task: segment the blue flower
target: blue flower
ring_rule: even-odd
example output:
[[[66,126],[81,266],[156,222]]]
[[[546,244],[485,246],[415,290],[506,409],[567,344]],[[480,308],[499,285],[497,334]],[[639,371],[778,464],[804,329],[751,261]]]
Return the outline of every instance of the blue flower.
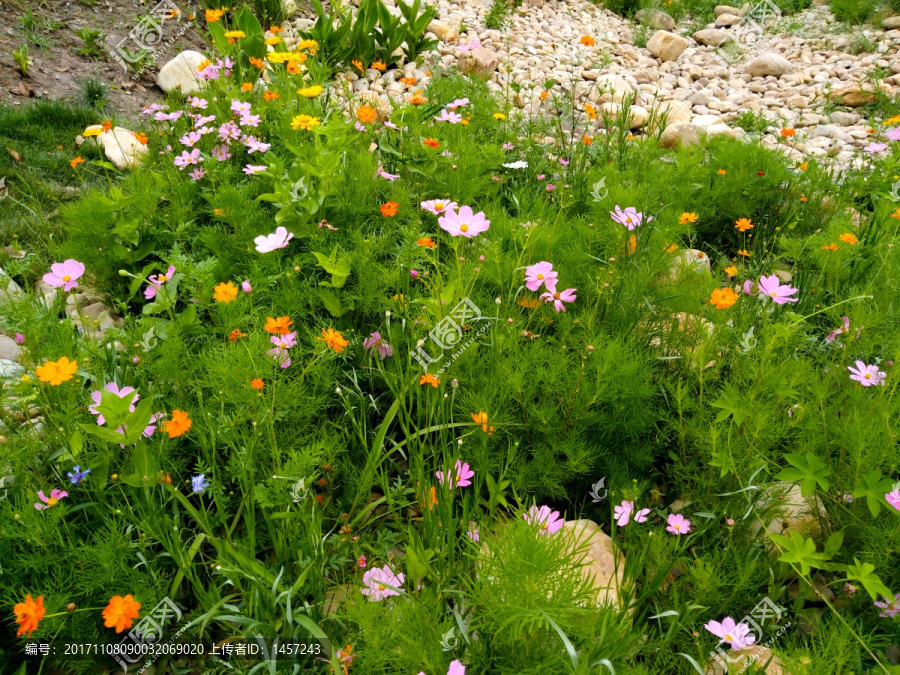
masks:
[[[192,477],[191,481],[193,493],[202,493],[206,488],[210,486],[209,482],[205,480],[205,476],[201,473],[200,475]]]
[[[79,465],[75,465],[73,469],[74,473],[72,472],[67,472],[67,476],[70,478],[70,482],[74,485],[79,485],[91,471],[91,469],[86,469],[82,472]]]

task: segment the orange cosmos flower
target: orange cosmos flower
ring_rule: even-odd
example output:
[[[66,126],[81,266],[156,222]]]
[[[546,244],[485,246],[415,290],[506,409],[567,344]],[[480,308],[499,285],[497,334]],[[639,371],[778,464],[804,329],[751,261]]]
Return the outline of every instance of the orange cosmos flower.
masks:
[[[371,68],[382,71],[386,71],[386,66],[383,62],[377,61],[371,64]]]
[[[168,421],[164,421],[160,427],[163,432],[167,433],[170,439],[181,436],[185,433],[190,430],[193,421],[188,418],[188,413],[175,409],[172,411],[172,419]]]
[[[541,301],[538,299],[529,299],[523,298],[517,302],[518,305],[523,307],[527,309],[535,309],[541,305]]]
[[[838,251],[839,249],[837,245],[833,242],[829,243],[831,244],[822,247],[823,252],[824,251]]]
[[[755,227],[751,220],[747,218],[741,218],[736,221],[735,228],[742,232],[742,233]]]
[[[740,248],[737,252],[738,255],[745,257],[750,257],[750,253],[746,250]]]
[[[890,216],[890,218],[896,219],[900,220],[900,208],[897,208]]]
[[[731,277],[735,277],[737,275],[738,271],[737,267],[732,265],[733,266],[728,266],[724,268],[724,272],[729,276]]]
[[[205,12],[205,16],[207,23],[212,23],[216,22],[220,20],[224,14],[223,10],[215,9],[206,9]]]
[[[262,391],[264,387],[264,380],[256,378],[251,381],[251,388],[257,391]]]
[[[367,105],[363,105],[358,108],[356,113],[358,120],[362,123],[371,123],[376,120],[377,116],[375,109]]]
[[[71,379],[77,370],[77,361],[70,361],[67,357],[63,356],[57,361],[46,361],[43,366],[36,367],[36,373],[40,381],[48,383],[52,386],[58,386],[63,382]]]
[[[353,60],[352,59],[351,64],[359,70],[362,71],[366,70],[365,69],[361,61],[357,60]]]
[[[101,125],[103,134],[108,132],[112,130],[112,125],[111,120],[108,119],[103,121]]]
[[[437,388],[439,383],[439,378],[431,373],[427,373],[422,375],[420,379],[420,386],[430,384],[433,388]]]
[[[299,63],[292,61],[286,65],[286,71],[290,74],[300,74],[302,71]]]
[[[246,82],[248,83],[244,83],[241,85],[241,89],[243,92],[247,92],[251,91],[253,86],[252,83]]]
[[[632,234],[629,238],[626,244],[623,248],[624,253],[627,249],[627,254],[631,254],[636,251],[637,241],[636,235]]]
[[[241,338],[247,337],[247,334],[243,333],[240,330],[236,329],[231,332],[229,339],[232,342],[234,342]]]
[[[674,243],[666,243],[663,248],[664,253],[673,253],[678,250],[678,245]]]
[[[802,171],[807,171],[808,169],[808,164],[809,163],[805,162],[801,164],[800,164],[798,168]]]
[[[277,318],[267,317],[267,321],[264,328],[266,331],[274,335],[284,335],[290,332],[290,327],[294,322],[287,316],[283,316]]]
[[[117,633],[121,633],[125,629],[132,627],[133,623],[133,619],[139,618],[139,610],[141,605],[134,600],[133,596],[130,594],[123,597],[118,595],[111,598],[108,605],[103,611],[102,615],[105,621],[105,626],[109,628],[115,627]]]
[[[416,79],[412,77],[404,77],[400,79],[401,83],[406,84],[404,85],[412,86],[416,84]]]
[[[276,92],[266,91],[263,95],[264,101],[268,102],[279,99],[281,95]]]
[[[197,67],[197,72],[202,72],[207,66],[211,65],[211,61],[207,59],[204,59]],[[161,132],[160,135],[162,135]]]
[[[856,245],[858,242],[858,238],[854,234],[850,233],[843,233],[839,236],[839,240],[840,240],[850,245]]]
[[[725,175],[728,173],[723,169],[719,169],[717,173],[720,175]]]
[[[343,350],[349,343],[343,336],[341,333],[331,328],[326,329],[322,328],[322,336],[315,339],[318,341],[325,341],[327,348],[333,349],[337,353],[341,353]]]
[[[692,212],[685,212],[681,214],[681,215],[679,220],[680,224],[692,223],[696,223],[698,219],[697,214]]]
[[[486,412],[482,411],[476,414],[471,414],[473,421],[477,424],[482,424],[482,430],[489,435],[493,436],[494,427],[488,425],[488,416]]]
[[[584,108],[586,114],[588,118],[592,120],[596,118],[597,116],[596,108],[590,104],[586,104]]]
[[[796,132],[795,129],[791,128],[782,128],[780,131],[781,136],[785,138],[795,136]]]
[[[394,217],[398,212],[399,208],[399,204],[390,200],[388,203],[382,204],[380,208],[381,212],[384,217]]]
[[[78,165],[84,163],[85,161],[82,157],[78,156],[76,157],[70,161],[70,165],[73,169],[77,168]]]
[[[593,140],[592,137],[586,135],[582,137],[582,141],[583,145],[589,146],[593,144]]]
[[[269,30],[270,33],[276,34],[282,32],[283,32],[284,28],[277,26],[272,26]]]
[[[429,490],[426,490],[422,497],[422,504],[424,508],[431,509],[438,504],[438,500],[436,494],[436,488],[431,486]],[[430,500],[429,497],[429,491],[430,491]],[[418,481],[417,484],[418,487]]]
[[[543,101],[544,100],[545,100],[549,97],[549,93],[545,91],[546,92],[541,92],[540,96],[539,94],[539,99]]]
[[[250,64],[259,69],[262,69],[265,65],[261,59],[254,57],[249,57],[248,61],[249,59]]]
[[[435,242],[429,237],[424,237],[417,240],[417,245],[429,248],[433,248],[435,246]]]
[[[37,600],[33,600],[31,594],[26,594],[24,602],[15,604],[13,608],[16,622],[20,625],[16,636],[20,636],[27,632],[29,638],[37,628],[39,623],[44,617],[46,610],[43,605],[43,596],[38,596]]]
[[[428,101],[428,99],[420,95],[416,94],[408,99],[408,102],[413,105],[420,105]]]
[[[436,139],[430,138],[425,138],[422,144],[433,149],[437,149],[440,145],[440,144]]]
[[[134,135],[135,139],[142,145],[146,146],[148,144],[149,138],[144,134],[140,132],[135,132]]]
[[[580,44],[587,46],[595,46],[595,41],[593,37],[586,35],[580,38]]]
[[[710,303],[718,309],[726,309],[734,305],[739,296],[730,288],[715,289],[711,294]]]
[[[237,299],[238,289],[231,281],[227,282],[222,282],[214,287],[214,299],[218,302],[227,304]]]

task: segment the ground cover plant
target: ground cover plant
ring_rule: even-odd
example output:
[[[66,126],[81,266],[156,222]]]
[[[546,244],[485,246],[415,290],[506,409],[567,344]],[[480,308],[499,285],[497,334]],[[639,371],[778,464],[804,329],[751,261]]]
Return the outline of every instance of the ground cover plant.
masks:
[[[147,107],[134,137],[147,152],[140,167],[118,172],[96,146],[116,125],[90,109],[50,105],[0,113],[0,134],[39,162],[2,158],[12,180],[4,195],[1,331],[19,356],[3,363],[0,464],[0,588],[6,613],[0,643],[9,672],[107,672],[138,659],[133,653],[26,655],[28,644],[169,645],[147,658],[156,672],[531,673],[668,673],[764,671],[775,663],[790,673],[890,672],[898,638],[900,482],[896,444],[900,212],[890,193],[900,161],[900,117],[883,119],[871,142],[884,146],[864,169],[840,175],[813,160],[795,165],[773,150],[720,137],[672,152],[609,121],[607,134],[587,125],[598,111],[554,102],[574,123],[570,128],[511,110],[479,80],[435,69],[430,85],[384,109],[343,94],[331,71],[362,69],[309,36],[290,52],[250,14],[213,11],[203,90]],[[243,640],[317,641],[317,649],[268,659],[210,650]],[[38,131],[40,121],[86,141],[73,153]],[[353,54],[377,57],[375,41]]]

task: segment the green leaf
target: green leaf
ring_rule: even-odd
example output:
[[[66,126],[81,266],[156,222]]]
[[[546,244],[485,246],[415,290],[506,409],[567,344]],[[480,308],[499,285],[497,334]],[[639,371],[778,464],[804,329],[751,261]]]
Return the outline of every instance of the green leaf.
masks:
[[[825,544],[824,549],[824,554],[829,558],[833,558],[840,550],[842,546],[844,537],[844,530],[840,530],[831,534]]]
[[[802,496],[806,497],[813,493],[817,484],[824,490],[828,490],[830,486],[827,476],[831,475],[832,471],[809,450],[805,458],[795,453],[786,454],[785,458],[794,468],[785,468],[774,477],[778,480],[789,482],[800,482]]]
[[[894,597],[893,593],[891,592],[874,572],[875,568],[874,565],[865,562],[861,563],[854,557],[854,565],[846,567],[847,579],[858,581],[862,584],[873,600],[877,599],[878,593],[889,599]]]
[[[883,476],[879,470],[875,469],[862,477],[862,486],[852,492],[854,498],[866,497],[868,507],[873,518],[878,516],[882,508],[882,504],[885,503],[885,494],[891,491],[893,485],[891,481]]]
[[[731,417],[736,425],[740,426],[749,415],[747,411],[748,402],[743,400],[736,388],[729,386],[723,392],[722,398],[710,404],[722,410],[717,416],[715,422],[719,423],[724,421]]]
[[[74,430],[69,439],[70,452],[73,458],[77,459],[83,448],[83,437],[80,431],[76,429]]]
[[[800,565],[802,575],[807,576],[812,568],[821,568],[823,562],[829,557],[822,553],[817,553],[815,544],[812,539],[804,539],[798,532],[790,531],[790,539],[782,535],[770,534],[770,538],[785,551],[777,560],[787,563]]]
[[[324,288],[320,288],[317,292],[320,299],[327,310],[336,318],[338,318],[348,311],[340,305],[341,304],[337,297],[332,293]]]
[[[102,426],[82,423],[78,425],[86,432],[109,442],[119,444],[124,444],[125,435]]]

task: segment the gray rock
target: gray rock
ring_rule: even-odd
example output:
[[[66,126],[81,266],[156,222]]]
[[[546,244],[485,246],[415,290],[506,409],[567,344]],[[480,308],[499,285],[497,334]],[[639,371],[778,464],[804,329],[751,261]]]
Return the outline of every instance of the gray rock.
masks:
[[[651,29],[670,31],[674,29],[676,25],[675,20],[669,15],[661,10],[646,8],[638,11],[634,16],[635,20]]]
[[[704,29],[694,33],[692,36],[695,41],[702,45],[709,46],[717,46],[721,45],[727,41],[729,36],[728,32],[722,29]]]
[[[494,50],[484,47],[478,47],[471,51],[463,53],[459,58],[459,67],[462,72],[468,74],[472,73],[484,75],[488,75],[494,72],[498,67],[500,63],[500,57]]]
[[[662,133],[659,140],[659,144],[661,148],[676,148],[685,145],[698,145],[700,141],[697,127],[689,123],[679,123],[667,127]]]
[[[788,60],[778,54],[770,53],[765,53],[758,57],[747,66],[747,72],[754,77],[761,77],[772,76],[779,77],[786,74],[794,72],[795,68]]]
[[[654,55],[664,61],[675,61],[684,51],[688,45],[687,39],[675,34],[661,30],[656,32],[647,44],[647,49]]]
[[[204,84],[198,73],[198,66],[207,59],[197,51],[186,50],[173,58],[162,67],[157,78],[157,83],[161,89],[168,93],[178,90],[186,95],[199,92]]]
[[[886,30],[891,30],[900,29],[900,16],[890,16],[892,17],[885,18],[882,22],[882,27]]]
[[[0,359],[18,363],[21,349],[14,339],[4,334],[0,334]]]

